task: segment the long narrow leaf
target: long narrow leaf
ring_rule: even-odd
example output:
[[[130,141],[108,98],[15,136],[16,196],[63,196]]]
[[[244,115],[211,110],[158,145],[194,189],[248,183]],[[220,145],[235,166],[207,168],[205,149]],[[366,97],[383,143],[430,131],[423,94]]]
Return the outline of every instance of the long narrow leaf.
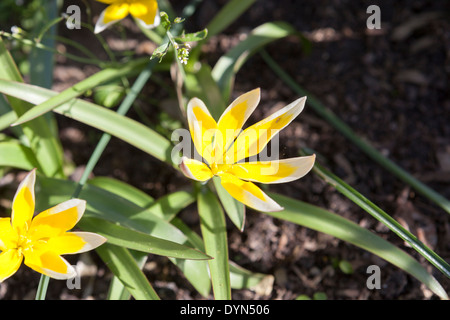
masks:
[[[102,259],[108,267],[120,280],[136,300],[159,300],[159,297],[135,261],[133,257],[127,249],[106,243],[96,249]]]
[[[328,234],[366,250],[380,257],[407,272],[429,287],[438,296],[443,299],[448,299],[448,295],[439,283],[433,276],[429,274],[423,266],[408,254],[380,237],[354,223],[353,222],[324,209],[284,196],[272,193],[268,194],[285,209],[279,212],[265,213],[271,216],[284,220],[321,232]]]
[[[209,257],[200,251],[191,248],[174,242],[159,238],[115,224],[99,218],[87,218],[87,217],[80,220],[78,224],[82,229],[100,234],[108,239],[108,243],[135,250],[180,259],[205,260],[209,259]]]
[[[79,197],[87,201],[85,217],[91,217],[103,219],[137,231],[142,232],[160,238],[183,244],[187,242],[186,236],[178,229],[166,221],[156,216],[147,210],[129,201],[121,196],[91,185],[86,185],[82,190]],[[46,178],[41,176],[37,182],[36,187],[39,197],[37,197],[36,206],[41,211],[69,199],[76,185],[73,181]],[[148,212],[145,215],[141,212]],[[134,217],[139,214],[138,218]]]
[[[404,228],[394,219],[368,199],[361,194],[356,190],[347,184],[341,179],[327,170],[316,161],[313,170],[316,173],[325,181],[334,187],[340,192],[378,220],[384,224],[423,256],[444,274],[450,278],[450,265],[432,250],[419,240],[410,232]]]
[[[22,126],[23,132],[28,142],[28,144],[33,151],[37,160],[39,161],[41,170],[46,176],[55,177],[64,177],[62,166],[63,164],[63,156],[62,147],[59,140],[50,129],[46,120],[42,118],[28,123]],[[12,81],[19,83],[24,82],[15,63],[0,37],[0,77]],[[32,106],[31,104],[21,100],[19,93],[19,97],[15,97],[7,96],[7,99],[17,116],[20,116],[29,110]],[[26,92],[22,91],[22,95]]]
[[[383,155],[367,141],[358,136],[353,130],[330,110],[323,105],[316,97],[301,87],[273,60],[267,52],[262,51],[261,54],[265,61],[282,80],[295,92],[301,96],[308,96],[308,105],[320,116],[328,122],[337,130],[359,148],[367,155],[386,169],[420,193],[435,203],[450,214],[450,201],[414,177],[391,160]]]
[[[34,167],[39,169],[39,164],[34,154],[31,149],[17,142],[13,141],[4,141],[0,143],[0,167],[11,167],[26,170],[32,170]]]
[[[233,198],[223,187],[220,182],[220,177],[214,177],[213,180],[215,189],[220,200],[227,214],[230,219],[241,232],[244,228],[245,220],[245,206],[240,202]]]
[[[281,39],[289,35],[297,34],[298,33],[290,24],[283,22],[270,22],[259,26],[252,31],[245,40],[241,42],[218,60],[212,71],[212,76],[218,84],[222,92],[225,101],[228,101],[233,85],[235,75],[249,57],[251,55],[268,43]]]
[[[100,177],[89,180],[89,185],[94,185],[117,195],[123,197],[139,206],[146,209],[140,213],[134,214],[132,218],[136,221],[142,213],[142,219],[145,219],[145,215],[149,214],[153,214],[167,221],[169,221],[183,233],[187,238],[187,244],[192,247],[204,252],[204,247],[202,242],[199,238],[196,233],[174,216],[181,210],[196,200],[194,195],[185,191],[178,191],[167,195],[155,200],[141,191],[125,183],[110,178]],[[208,263],[204,260],[196,260],[174,259],[169,259],[180,269],[186,278],[193,286],[197,291],[205,297],[208,297],[211,287],[211,283],[208,274]]]
[[[156,201],[151,197],[151,196],[140,190],[126,183],[116,179],[108,177],[103,177],[99,176],[89,180],[88,184],[99,187],[112,193],[117,194],[126,199],[144,208],[147,208]]]
[[[227,2],[225,6],[221,9],[207,25],[208,33],[208,38],[213,36],[221,32],[233,22],[249,8],[257,0],[232,0]]]
[[[131,294],[124,285],[120,279],[116,276],[111,279],[110,286],[108,291],[107,300],[129,300],[131,295]],[[131,255],[135,260],[138,268],[142,270],[148,258],[148,254],[138,251],[128,250]]]
[[[148,59],[143,58],[141,59],[129,62],[120,67],[104,69],[93,75],[83,80],[53,97],[47,101],[41,103],[20,116],[13,125],[21,124],[31,120],[67,102],[72,99],[80,96],[88,90],[93,88],[105,82],[124,76],[130,76],[134,75],[142,70],[148,62]]]
[[[187,72],[185,80],[186,94],[187,98],[191,98],[196,97],[202,100],[207,105],[210,112],[214,119],[218,121],[226,107],[226,105],[222,97],[220,89],[211,74],[212,71],[209,65],[202,64],[200,68],[189,72]]]
[[[73,99],[53,110],[58,113],[86,124],[108,133],[115,137],[119,138],[161,160],[171,163],[171,153],[172,147],[171,142],[166,139],[154,131],[140,123],[127,117],[117,114],[110,110],[88,102],[78,99]],[[38,104],[58,94],[53,91],[31,85],[10,81],[0,79],[0,92],[26,101],[34,104]]]
[[[212,285],[215,299],[220,300],[227,300],[231,299],[230,269],[228,261],[228,249],[225,217],[218,200],[213,192],[206,188],[198,194],[198,210],[200,218],[201,231],[203,236],[206,254],[214,258],[208,261],[211,275]]]

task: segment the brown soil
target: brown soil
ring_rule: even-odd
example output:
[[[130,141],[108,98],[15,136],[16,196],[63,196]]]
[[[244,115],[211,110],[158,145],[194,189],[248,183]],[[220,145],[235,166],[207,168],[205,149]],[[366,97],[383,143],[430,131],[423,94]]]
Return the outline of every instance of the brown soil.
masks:
[[[450,199],[450,99],[449,94],[450,25],[447,14],[449,7],[446,1],[271,1],[258,2],[219,36],[213,37],[204,49],[202,59],[212,65],[248,32],[264,22],[282,20],[290,23],[310,40],[311,48],[307,48],[294,36],[269,45],[266,50],[298,83],[317,97],[338,116],[392,160],[446,197]],[[328,299],[413,299],[417,300],[438,299],[424,285],[403,271],[368,252],[324,234],[248,210],[244,232],[240,232],[230,222],[228,230],[230,258],[246,269],[274,276],[263,285],[254,290],[233,290],[233,299],[294,299],[301,294],[311,296],[322,291]],[[309,147],[321,155],[320,162],[382,208],[409,229],[443,258],[450,262],[450,224],[449,215],[370,159],[316,114],[307,104],[305,110],[280,136],[280,142],[285,146],[280,157],[296,156],[299,147]],[[117,139],[112,139],[94,172],[95,176],[114,177],[136,186],[156,198],[189,185],[189,181],[157,160]],[[403,249],[422,262],[449,293],[450,281],[387,228],[312,173],[300,180],[286,184],[271,186],[272,190],[335,212],[369,229]],[[263,118],[277,108],[299,97],[277,77],[257,53],[237,73],[233,97],[257,87],[262,89],[261,102],[251,121]],[[203,299],[184,278],[180,271],[165,258],[151,255],[145,271],[162,299]],[[85,165],[100,135],[98,131],[58,116],[62,141],[67,155],[79,171]],[[105,299],[110,277],[109,271],[96,255],[87,256],[98,266],[94,276],[82,279],[82,287],[90,290],[68,290],[63,281],[51,281],[48,299]],[[22,267],[18,273],[0,286],[0,299],[21,299],[34,297],[40,275]],[[95,72],[95,68],[59,58],[55,70],[54,89],[59,91]],[[151,80],[144,92],[156,100],[141,98],[136,102],[152,123],[156,123],[162,108],[157,102],[167,100],[170,93]],[[123,22],[129,40],[125,43],[118,41],[118,30],[107,30],[104,34],[111,46],[137,48],[144,53],[154,48],[135,31],[132,21]],[[201,30],[226,1],[203,1],[194,17],[185,22],[187,31]],[[90,47],[102,57],[102,50],[87,32],[61,29],[60,33]],[[367,7],[372,4],[380,5],[382,27],[379,31],[366,29]],[[371,290],[366,287],[367,267],[374,264],[381,267],[381,290]],[[189,225],[198,230],[198,216],[194,204],[179,214]],[[338,266],[340,261],[350,262],[354,273],[346,274]],[[170,78],[160,74],[160,80],[172,87]],[[172,1],[176,9],[185,1]],[[139,118],[134,109],[128,116]],[[0,191],[8,188],[2,183]]]

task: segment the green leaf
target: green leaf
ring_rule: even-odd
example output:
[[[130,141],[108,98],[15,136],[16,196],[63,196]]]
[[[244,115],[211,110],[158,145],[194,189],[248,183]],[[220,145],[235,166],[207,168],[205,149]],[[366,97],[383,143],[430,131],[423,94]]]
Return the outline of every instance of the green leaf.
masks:
[[[105,82],[125,76],[132,76],[140,72],[145,67],[148,62],[148,58],[141,58],[143,59],[134,60],[119,67],[112,68],[114,67],[104,69],[89,77],[83,80],[53,97],[43,102],[21,115],[13,125],[21,124],[31,120],[69,101],[74,98],[81,96],[85,92],[90,89],[92,89]]]
[[[108,267],[120,280],[126,288],[133,296],[137,300],[159,300],[159,297],[137,264],[130,252],[125,248],[106,243],[96,249],[97,252]]]
[[[6,112],[1,115],[0,116],[0,131],[1,131],[9,127],[17,118],[17,117],[16,113],[12,110],[11,110],[7,112]],[[20,132],[19,134],[15,134],[18,136],[22,135],[21,134]],[[18,128],[14,128],[12,129],[16,129]],[[1,100],[2,98],[2,97],[0,98]]]
[[[114,193],[144,208],[147,208],[156,201],[152,197],[141,190],[129,184],[114,178],[108,177],[104,177],[100,176],[88,180],[88,184],[101,188],[112,193]]]
[[[167,30],[169,30],[171,26],[171,23],[169,17],[167,13],[163,11],[160,12],[161,21],[161,25]]]
[[[412,233],[407,230],[399,223],[376,205],[342,180],[327,170],[316,161],[313,171],[328,183],[334,187],[340,192],[385,225],[424,257],[444,274],[450,279],[450,265],[432,250],[419,240]]]
[[[191,98],[196,97],[200,99],[205,103],[214,119],[218,121],[225,109],[226,105],[222,97],[220,89],[214,79],[212,78],[210,66],[202,63],[199,69],[187,73],[185,81],[186,91],[186,97]]]
[[[261,281],[267,277],[272,277],[265,274],[252,272],[246,269],[241,267],[234,262],[230,262],[230,275],[231,287],[234,289],[251,289],[258,285]]]
[[[214,258],[208,261],[209,265],[214,296],[216,300],[231,300],[230,269],[228,259],[228,250],[225,217],[218,200],[215,195],[209,189],[205,188],[198,194],[198,209],[200,220],[201,231],[203,236],[205,249],[206,254]]]
[[[349,220],[321,208],[284,196],[272,193],[268,194],[285,209],[279,212],[267,212],[265,213],[276,218],[292,222],[299,225],[321,232],[328,234],[366,250],[380,257],[407,272],[429,287],[438,296],[443,299],[448,299],[446,292],[433,276],[429,274],[421,264],[405,252],[378,236],[354,223]]]
[[[204,260],[182,260],[172,259],[171,261],[181,270],[186,278],[201,295],[206,298],[209,296],[211,288],[211,283],[209,275],[208,265],[208,261]],[[190,245],[204,252],[205,250],[202,239],[190,228],[185,224],[179,218],[175,217],[171,222],[186,235],[188,239]]]
[[[252,31],[245,40],[241,42],[218,60],[212,71],[212,76],[218,84],[221,90],[224,100],[228,102],[232,89],[235,75],[248,58],[254,53],[262,47],[272,42],[283,38],[289,35],[298,34],[298,33],[290,24],[283,22],[270,22],[259,26]]]
[[[137,205],[118,195],[94,186],[87,184],[84,187],[78,197],[87,201],[85,217],[100,218],[149,235],[182,244],[187,243],[187,238],[181,231],[171,224],[164,220],[156,216],[149,211]],[[52,179],[39,176],[36,186],[36,194],[40,194],[36,198],[36,207],[41,211],[49,208],[70,198],[77,183],[68,180]],[[141,213],[146,212],[146,214]]]
[[[223,187],[220,182],[220,177],[214,177],[213,180],[214,186],[218,196],[227,214],[230,219],[240,231],[243,231],[245,222],[245,206],[240,202],[233,198]]]
[[[191,248],[174,242],[162,239],[112,223],[102,219],[83,217],[78,224],[82,229],[102,235],[108,239],[108,243],[134,250],[180,259],[205,260],[210,258],[200,251]]]
[[[24,136],[21,140],[27,140],[29,145],[40,165],[39,166],[44,174],[51,177],[64,177],[63,168],[63,151],[59,140],[51,130],[46,120],[42,119],[37,119],[26,124],[22,125]],[[21,84],[23,80],[15,63],[0,37],[0,77]],[[19,98],[15,97],[7,96],[10,105],[17,115],[19,116],[27,112],[31,108],[31,104],[22,101],[20,97],[27,93],[23,89],[18,92]]]
[[[178,212],[193,202],[195,198],[191,193],[184,191],[178,191],[164,196],[156,200],[139,190],[127,184],[111,178],[100,177],[89,180],[89,184],[101,187],[120,196],[122,196],[145,209],[146,210],[136,214],[132,217],[137,220],[142,212],[143,220],[147,214],[151,213],[167,221],[169,221],[185,235],[187,244],[203,252],[204,248],[202,241],[196,233],[175,217]],[[186,260],[169,258],[182,272],[186,278],[193,286],[197,291],[205,297],[209,295],[211,284],[208,274],[208,265],[206,261],[202,260]]]
[[[174,37],[174,40],[179,43],[184,42],[195,42],[200,41],[206,38],[208,33],[208,31],[206,28],[202,30],[197,32],[184,34],[182,36],[178,37]]]
[[[12,167],[29,171],[35,168],[41,169],[40,168],[39,164],[32,150],[29,148],[21,144],[17,141],[12,140],[10,141],[4,141],[0,142],[0,167]]]
[[[110,287],[108,291],[107,300],[129,300],[131,295],[129,292],[117,276],[114,276],[110,283]],[[140,251],[128,250],[136,262],[138,267],[142,270],[146,263],[148,259],[149,254]],[[185,260],[180,260],[183,261]]]
[[[170,43],[168,42],[159,46],[154,50],[150,59],[158,58],[160,61],[161,63],[162,58],[166,55],[169,49]]]
[[[103,189],[121,196],[147,210],[142,212],[143,216],[147,211],[167,221],[171,221],[176,215],[180,211],[195,201],[195,198],[191,192],[183,191],[177,191],[164,196],[156,200],[151,197],[142,191],[128,184],[112,178],[104,177],[97,177],[88,181],[89,185],[94,185]],[[139,218],[139,214],[133,216],[135,219]]]
[[[103,106],[107,108],[112,108],[117,106],[125,95],[126,91],[124,87],[116,84],[109,84],[105,85],[95,87],[93,90],[94,99],[95,103]]]
[[[232,0],[227,2],[219,12],[219,13],[215,15],[213,19],[209,22],[207,26],[208,32],[208,38],[218,34],[226,28],[232,23],[248,9],[257,0]]]
[[[119,115],[111,110],[102,107],[79,99],[74,99],[53,110],[58,113],[86,124],[108,133],[119,138],[161,160],[171,163],[171,155],[172,143],[154,131],[140,123],[125,116]],[[56,92],[46,89],[31,85],[10,81],[0,79],[0,92],[26,101],[31,103],[38,104],[56,95]]]
[[[133,187],[125,183],[111,178],[100,177],[89,180],[89,184],[99,187],[123,197],[132,202],[146,209],[142,214],[144,216],[150,212],[167,221],[172,221],[172,224],[180,230],[187,238],[187,244],[199,250],[204,251],[203,243],[196,233],[178,219],[174,217],[179,211],[193,202],[195,198],[191,193],[184,191],[178,191],[167,195],[155,200],[140,190]],[[182,272],[186,278],[193,286],[197,291],[205,297],[208,297],[211,287],[211,283],[208,274],[208,265],[206,261],[202,260],[194,260],[170,259]],[[139,217],[139,213],[133,216],[135,220]]]

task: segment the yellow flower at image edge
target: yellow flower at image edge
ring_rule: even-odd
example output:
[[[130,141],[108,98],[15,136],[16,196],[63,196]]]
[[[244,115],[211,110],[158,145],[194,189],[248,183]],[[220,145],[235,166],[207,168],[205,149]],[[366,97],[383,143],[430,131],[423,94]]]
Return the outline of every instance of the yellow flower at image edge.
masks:
[[[57,205],[33,217],[35,206],[34,186],[36,177],[35,170],[32,170],[20,184],[13,200],[11,218],[0,218],[0,282],[13,275],[19,268],[23,260],[27,266],[40,273],[56,279],[69,279],[76,275],[74,268],[60,255],[81,253],[94,249],[107,241],[103,236],[88,232],[66,232],[75,226],[82,216],[86,205],[84,200],[72,199]]]
[[[110,5],[102,11],[96,23],[94,33],[98,33],[103,31],[109,26],[123,19],[130,14],[145,28],[154,28],[160,24],[160,19],[157,0],[95,0]]]
[[[239,201],[256,210],[270,212],[284,210],[281,206],[263,192],[254,182],[265,183],[280,183],[289,182],[301,178],[311,170],[315,161],[315,155],[278,160],[266,161],[243,161],[249,158],[255,156],[265,149],[273,137],[293,120],[303,109],[307,97],[300,98],[268,117],[242,131],[243,126],[255,109],[260,99],[260,90],[256,89],[242,95],[235,100],[231,104],[224,112],[217,123],[210,114],[204,103],[196,97],[188,102],[187,113],[189,128],[196,151],[201,155],[205,162],[182,157],[180,167],[185,176],[198,181],[205,182],[214,176],[220,177],[221,184],[228,193]]]

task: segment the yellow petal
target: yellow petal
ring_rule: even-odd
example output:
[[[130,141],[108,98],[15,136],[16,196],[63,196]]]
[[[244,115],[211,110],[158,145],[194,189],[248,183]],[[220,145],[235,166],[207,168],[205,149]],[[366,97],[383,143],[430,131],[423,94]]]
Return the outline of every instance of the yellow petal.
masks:
[[[9,218],[0,218],[0,251],[5,251],[9,248],[14,248],[16,247],[19,236],[17,232],[14,229],[11,224],[11,219]]]
[[[198,98],[194,98],[189,101],[187,108],[187,117],[190,131],[194,145],[198,153],[210,164],[212,163],[212,144],[214,136],[216,132],[217,126],[216,122],[202,101]]]
[[[25,234],[29,226],[34,213],[35,207],[34,187],[35,183],[35,169],[33,169],[24,179],[20,184],[13,200],[12,209],[11,219],[13,227],[21,234]]]
[[[97,2],[101,2],[107,4],[111,4],[116,2],[120,2],[124,0],[96,0]]]
[[[124,18],[128,15],[130,7],[129,3],[123,2],[117,2],[119,3],[114,3],[110,5],[105,9],[104,20],[105,23],[110,23],[108,22],[120,20]]]
[[[227,171],[241,179],[264,183],[283,183],[292,181],[300,178],[307,174],[313,167],[315,159],[315,155],[310,156],[301,157],[272,161],[266,161],[242,163],[235,164]]]
[[[208,166],[204,163],[196,160],[195,159],[191,159],[184,157],[182,157],[180,165],[180,168],[184,175],[189,178],[194,180],[201,181],[206,181],[210,179],[213,175],[211,171]]]
[[[13,275],[18,269],[22,263],[23,257],[16,249],[10,249],[0,253],[0,282],[2,282],[6,279]]]
[[[221,173],[220,176],[222,185],[235,199],[256,210],[265,212],[269,212],[280,211],[284,209],[279,205],[272,199],[268,196],[258,187],[254,183],[250,182],[244,181],[231,174],[227,173]]]
[[[136,1],[130,4],[129,10],[131,15],[136,18],[143,22],[143,27],[150,28],[158,26],[160,22],[160,18],[158,10],[158,5],[156,0],[139,0],[141,1]]]
[[[94,33],[98,33],[104,30],[109,26],[124,18],[128,15],[129,11],[129,4],[124,2],[117,2],[119,3],[114,3],[109,6],[104,10],[101,13],[97,21],[95,26]]]
[[[243,126],[255,109],[259,102],[260,98],[260,89],[257,88],[240,96],[234,100],[221,116],[218,122],[218,133],[215,139],[215,162],[220,163],[225,163],[224,153],[241,131]]]
[[[28,235],[29,238],[33,240],[38,240],[42,238],[47,238],[54,237],[63,233],[68,230],[73,228],[83,215],[87,203],[83,200],[77,199],[71,199],[44,211],[36,216],[31,223]]]
[[[240,134],[231,148],[227,152],[227,159],[233,159],[234,163],[246,158],[256,155],[262,151],[273,137],[276,134],[286,126],[294,119],[298,116],[303,109],[306,101],[306,97],[298,99],[270,116],[247,128]]]
[[[74,268],[63,258],[57,254],[51,251],[41,250],[36,249],[25,252],[25,259],[24,263],[29,267],[38,272],[48,276],[52,278],[62,280],[72,278],[76,276],[76,272]]]
[[[97,234],[88,232],[68,232],[56,237],[54,237],[49,239],[46,246],[46,250],[51,251],[59,255],[70,254],[75,254],[84,252],[92,250],[96,248],[105,242],[106,242],[106,238]]]

